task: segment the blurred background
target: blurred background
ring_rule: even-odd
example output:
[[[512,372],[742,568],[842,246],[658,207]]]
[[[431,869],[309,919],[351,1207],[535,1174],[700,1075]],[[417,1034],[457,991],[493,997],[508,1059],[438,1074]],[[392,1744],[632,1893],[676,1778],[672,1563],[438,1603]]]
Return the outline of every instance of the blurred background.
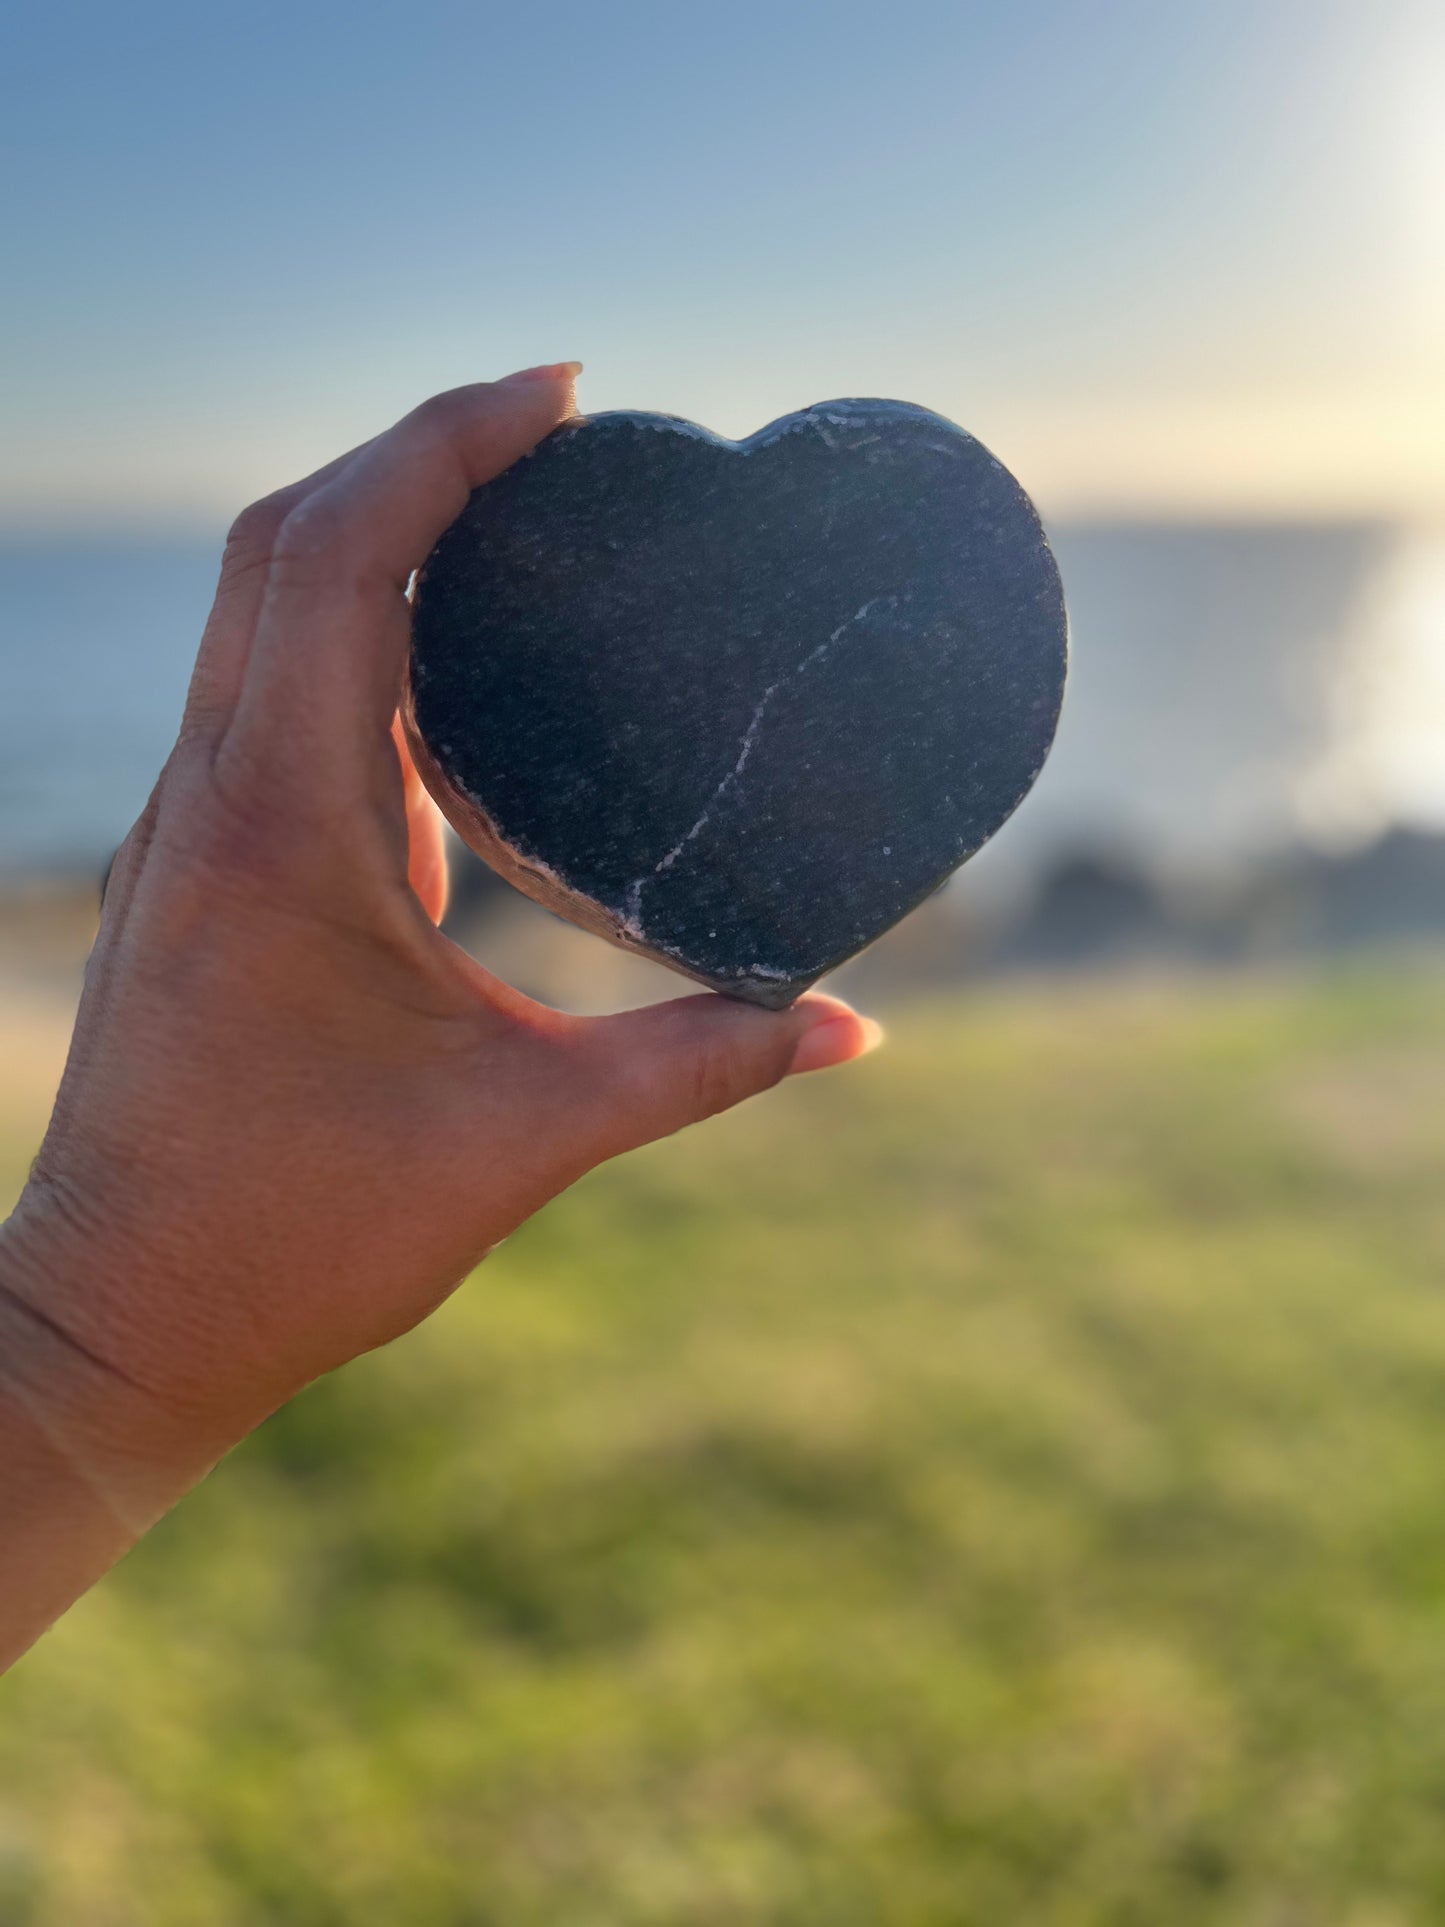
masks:
[[[583,408],[656,407],[738,436],[815,399],[891,395],[931,405],[982,437],[1034,493],[1056,544],[1072,614],[1076,661],[1057,751],[1022,812],[950,887],[842,975],[842,989],[891,1023],[887,1051],[596,1174],[523,1231],[419,1334],[310,1391],[247,1445],[0,1687],[0,1923],[39,1927],[285,1923],[979,1923],[1400,1927],[1445,1916],[1445,77],[1441,11],[1409,0],[672,5],[111,7],[55,3],[11,14],[0,50],[8,289],[0,326],[0,1188],[17,1193],[58,1077],[103,869],[167,753],[229,516],[444,386],[576,355]],[[576,1009],[614,1008],[680,987],[528,906],[458,852],[453,932],[532,992]]]

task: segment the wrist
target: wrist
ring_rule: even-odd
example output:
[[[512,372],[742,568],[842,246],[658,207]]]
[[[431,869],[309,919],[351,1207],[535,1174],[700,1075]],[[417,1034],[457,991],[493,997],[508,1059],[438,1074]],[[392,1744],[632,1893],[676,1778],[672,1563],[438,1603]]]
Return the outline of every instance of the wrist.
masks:
[[[136,1489],[119,1490],[85,1406],[82,1378],[64,1340],[35,1318],[20,1287],[25,1268],[11,1227],[0,1225],[0,1672],[24,1651],[69,1605],[129,1549],[149,1521],[137,1514],[142,1499]]]
[[[79,1486],[134,1541],[209,1469],[235,1439],[147,1382],[134,1366],[131,1344],[110,1344],[107,1335],[128,1329],[132,1342],[142,1322],[146,1294],[132,1274],[133,1260],[59,1221],[33,1193],[27,1193],[11,1218],[0,1225],[0,1399],[10,1427],[33,1437],[33,1456],[50,1464],[52,1478]]]
[[[128,1551],[138,1535],[73,1464],[63,1446],[49,1436],[47,1423],[35,1414],[28,1396],[11,1380],[0,1381],[0,1599],[0,1673],[25,1650],[82,1593]]]

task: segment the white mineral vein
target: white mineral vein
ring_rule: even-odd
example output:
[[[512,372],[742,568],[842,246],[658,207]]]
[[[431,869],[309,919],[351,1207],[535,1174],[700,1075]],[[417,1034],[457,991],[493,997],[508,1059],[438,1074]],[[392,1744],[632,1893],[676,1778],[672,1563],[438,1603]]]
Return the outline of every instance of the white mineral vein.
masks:
[[[741,776],[759,736],[767,709],[778,692],[821,660],[846,632],[880,604],[896,602],[895,595],[879,595],[871,598],[806,655],[789,674],[778,679],[764,691],[755,708],[743,736],[735,763],[722,777],[696,820],[680,840],[658,861],[650,875],[633,881],[626,892],[625,909],[626,923],[633,929],[638,928],[642,893],[650,882],[670,869],[685,849],[702,831],[718,804]]]

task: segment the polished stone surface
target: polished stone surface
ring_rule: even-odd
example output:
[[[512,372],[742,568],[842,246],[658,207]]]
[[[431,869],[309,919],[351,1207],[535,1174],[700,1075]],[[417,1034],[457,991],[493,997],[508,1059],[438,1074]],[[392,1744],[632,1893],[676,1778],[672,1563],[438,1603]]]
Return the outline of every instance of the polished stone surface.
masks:
[[[1068,653],[1061,582],[1035,513],[1016,481],[976,440],[934,413],[899,402],[850,400],[818,404],[733,444],[669,416],[610,413],[568,424],[471,500],[418,575],[406,718],[423,777],[463,838],[522,889],[585,926],[736,997],[779,1007],[902,918],[998,829],[1033,784],[1055,733]]]

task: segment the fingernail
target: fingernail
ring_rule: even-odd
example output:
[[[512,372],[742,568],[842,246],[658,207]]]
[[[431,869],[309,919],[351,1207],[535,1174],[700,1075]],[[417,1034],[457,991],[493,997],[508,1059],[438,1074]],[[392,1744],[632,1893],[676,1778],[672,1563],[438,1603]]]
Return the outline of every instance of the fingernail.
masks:
[[[501,385],[508,385],[534,381],[574,379],[581,373],[583,364],[577,360],[555,364],[541,365],[513,373],[504,378]]]
[[[799,1043],[789,1068],[789,1075],[821,1070],[850,1061],[876,1049],[883,1040],[884,1032],[880,1024],[868,1017],[830,1019],[807,1031]],[[864,1040],[859,1045],[858,1036],[860,1026]]]

